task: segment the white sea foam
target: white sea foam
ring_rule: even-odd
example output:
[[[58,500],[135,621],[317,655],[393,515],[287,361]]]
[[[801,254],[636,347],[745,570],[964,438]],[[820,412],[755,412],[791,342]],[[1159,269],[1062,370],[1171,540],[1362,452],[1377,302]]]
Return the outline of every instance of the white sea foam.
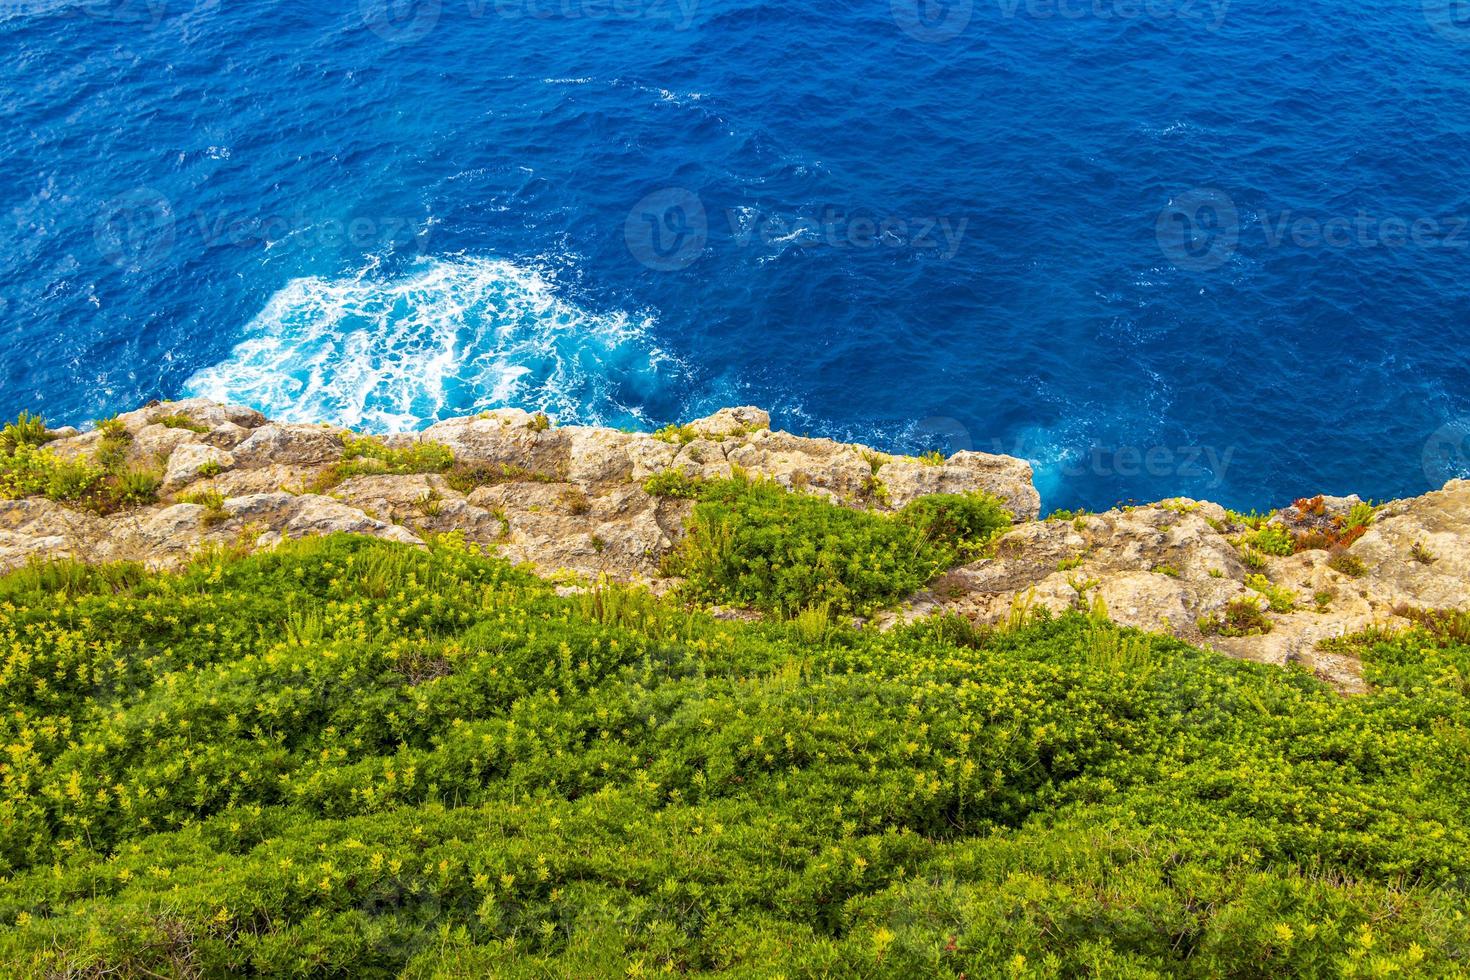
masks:
[[[187,394],[254,406],[274,418],[289,421],[330,421],[376,431],[412,428],[437,419],[511,405],[544,410],[564,421],[619,423],[642,418],[639,406],[682,374],[679,363],[653,345],[649,320],[621,312],[593,313],[566,299],[544,273],[502,259],[423,259],[405,275],[387,280],[373,268],[344,279],[301,278],[283,287],[245,329],[244,337],[225,361],[195,373],[185,384]]]

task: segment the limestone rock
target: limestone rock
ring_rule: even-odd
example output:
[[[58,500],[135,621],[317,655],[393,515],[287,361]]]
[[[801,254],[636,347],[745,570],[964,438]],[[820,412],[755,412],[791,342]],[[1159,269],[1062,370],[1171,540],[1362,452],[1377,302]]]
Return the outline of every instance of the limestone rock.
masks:
[[[708,417],[690,422],[688,427],[704,437],[715,439],[744,435],[761,430],[769,430],[771,422],[769,414],[761,409],[745,406],[746,407],[725,408]]]
[[[71,462],[89,462],[93,460],[102,440],[101,434],[94,430],[73,435],[48,443],[45,447],[46,451],[61,459]]]
[[[319,426],[295,424],[268,424],[254,430],[249,437],[234,448],[233,455],[238,465],[245,468],[257,468],[275,464],[298,465],[325,465],[339,461],[343,454],[342,440],[338,431]]]
[[[216,474],[235,467],[233,454],[203,443],[187,442],[178,446],[169,457],[162,489],[164,493],[171,493],[209,474]]]
[[[884,466],[879,475],[886,487],[890,504],[898,509],[926,494],[986,492],[1003,500],[1016,519],[1023,521],[1035,519],[1040,511],[1040,497],[1033,484],[1033,473],[1030,464],[1014,457],[960,451],[939,466],[920,461],[896,460]]]
[[[1102,610],[1122,624],[1170,634],[1234,657],[1308,670],[1349,692],[1363,689],[1357,662],[1321,648],[1321,641],[1374,626],[1403,627],[1408,609],[1470,609],[1470,481],[1453,481],[1437,492],[1384,505],[1367,532],[1338,558],[1323,550],[1246,560],[1235,539],[1246,530],[1214,503],[1182,499],[1065,520],[1036,520],[1040,507],[1029,464],[1013,457],[964,452],[943,460],[899,458],[859,446],[771,431],[767,414],[752,408],[727,409],[683,427],[674,438],[580,426],[554,427],[527,412],[503,410],[382,437],[391,449],[431,440],[453,450],[457,466],[453,473],[357,476],[338,483],[333,467],[343,456],[342,429],[269,422],[253,410],[191,400],[154,404],[119,418],[132,436],[128,453],[135,462],[167,461],[165,490],[176,499],[206,489],[224,498],[223,508],[167,502],[106,517],[47,500],[0,501],[0,570],[40,558],[72,557],[88,561],[137,560],[159,568],[177,565],[208,542],[250,542],[259,549],[309,534],[359,533],[418,546],[429,535],[454,532],[576,589],[603,576],[666,590],[677,583],[661,574],[665,559],[683,537],[693,502],[651,497],[643,488],[649,476],[673,470],[704,479],[724,478],[737,469],[854,508],[893,512],[925,494],[985,491],[1003,499],[1019,522],[994,545],[994,555],[944,574],[884,624],[944,612],[995,624],[1027,608]],[[1210,621],[1240,599],[1264,604],[1263,588],[1275,592],[1279,609],[1265,613],[1270,632],[1221,637]],[[48,448],[63,459],[93,460],[102,438],[98,432],[66,432]],[[1349,513],[1357,497],[1324,498],[1322,520]],[[1272,519],[1299,528],[1303,514],[1287,507]],[[184,416],[191,424],[161,424],[168,416]]]
[[[266,418],[259,412],[249,408],[218,403],[202,398],[195,398],[171,402],[156,402],[136,411],[117,416],[130,431],[135,433],[162,418],[173,416],[184,416],[208,430],[217,428],[228,423],[250,429],[266,424]]]
[[[224,509],[232,520],[247,524],[259,525],[288,538],[339,533],[360,534],[408,544],[421,545],[423,541],[405,528],[371,517],[359,509],[329,498],[313,494],[263,493],[226,500]]]
[[[571,440],[563,429],[536,429],[533,415],[517,411],[498,411],[471,418],[452,419],[437,423],[422,433],[422,440],[441,444],[452,450],[458,462],[471,465],[510,466],[547,476],[563,476],[570,467],[569,448]]]

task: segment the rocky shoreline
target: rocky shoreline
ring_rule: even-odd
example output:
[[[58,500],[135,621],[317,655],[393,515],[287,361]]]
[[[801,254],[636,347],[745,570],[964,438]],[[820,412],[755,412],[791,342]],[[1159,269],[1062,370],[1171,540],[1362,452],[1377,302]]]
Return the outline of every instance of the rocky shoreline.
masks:
[[[1255,661],[1300,665],[1347,691],[1362,690],[1358,663],[1322,642],[1367,629],[1407,626],[1418,610],[1470,609],[1470,481],[1453,481],[1440,491],[1368,509],[1355,498],[1313,498],[1261,519],[1247,519],[1211,503],[1186,500],[1043,520],[1029,465],[1018,458],[966,452],[945,459],[896,457],[859,446],[771,431],[766,412],[740,407],[656,434],[553,424],[544,417],[510,409],[441,422],[422,432],[365,440],[340,427],[277,423],[250,409],[191,400],[151,405],[108,422],[107,431],[53,431],[43,450],[59,459],[85,463],[110,450],[129,465],[157,469],[156,501],[107,513],[39,496],[0,501],[0,571],[43,558],[141,562],[156,569],[177,566],[205,547],[263,550],[286,538],[346,531],[414,544],[451,530],[571,587],[604,576],[665,591],[674,583],[659,572],[663,559],[678,543],[693,502],[650,493],[644,482],[663,473],[715,480],[739,471],[852,507],[891,512],[926,494],[983,491],[1003,500],[1017,521],[985,558],[951,571],[881,623],[951,612],[982,623],[1004,621],[1018,609],[1104,609],[1115,621]],[[442,453],[441,466],[405,473],[402,466],[357,464],[384,454]]]

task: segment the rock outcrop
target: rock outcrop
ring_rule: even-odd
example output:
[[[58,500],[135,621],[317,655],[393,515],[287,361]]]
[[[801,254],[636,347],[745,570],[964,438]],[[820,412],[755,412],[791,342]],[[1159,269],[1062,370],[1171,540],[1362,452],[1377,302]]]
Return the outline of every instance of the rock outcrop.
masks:
[[[1027,463],[1014,458],[963,452],[942,463],[886,456],[862,447],[770,431],[769,415],[755,408],[727,409],[662,435],[553,424],[517,409],[443,421],[419,433],[394,434],[381,440],[392,449],[434,444],[452,451],[458,469],[470,471],[471,481],[457,481],[442,473],[374,474],[324,480],[344,458],[350,432],[334,426],[275,423],[253,410],[196,399],[150,406],[118,417],[128,464],[161,469],[161,501],[104,518],[40,498],[0,502],[0,571],[45,555],[94,561],[135,560],[156,567],[172,567],[211,543],[262,549],[284,538],[342,531],[416,543],[426,535],[454,531],[547,575],[605,576],[665,588],[659,564],[680,537],[692,503],[651,496],[642,487],[648,477],[671,470],[699,478],[724,478],[739,470],[850,505],[893,510],[926,493],[982,490],[999,495],[1022,520],[1036,517],[1040,504]],[[102,432],[57,432],[47,451],[72,461],[93,460],[103,445]]]
[[[338,427],[275,423],[250,409],[192,400],[150,406],[117,419],[127,436],[110,441],[133,464],[160,472],[159,502],[106,516],[43,499],[0,500],[0,571],[40,558],[69,557],[89,561],[131,560],[171,568],[209,545],[256,549],[306,535],[348,531],[416,545],[429,535],[455,531],[543,574],[612,578],[667,590],[660,563],[682,536],[692,502],[649,495],[643,483],[658,473],[717,479],[740,471],[848,506],[891,512],[926,494],[984,491],[1003,499],[1018,521],[988,557],[947,573],[883,624],[948,612],[983,622],[1004,621],[1017,607],[1102,609],[1122,624],[1169,634],[1232,656],[1278,664],[1298,663],[1350,692],[1362,686],[1356,662],[1320,648],[1320,641],[1376,626],[1407,625],[1402,614],[1414,609],[1470,609],[1470,481],[1378,508],[1370,525],[1335,546],[1276,557],[1241,545],[1251,530],[1216,504],[1183,499],[1060,520],[1038,520],[1040,502],[1028,463],[1011,457],[964,452],[943,460],[894,457],[859,446],[771,431],[766,412],[736,407],[659,435],[551,424],[544,417],[510,409],[443,421],[422,432],[386,436],[381,443],[394,449],[445,447],[455,455],[453,472],[376,473],[341,470],[353,434]],[[104,448],[104,433],[58,430],[48,450],[64,460],[90,461]],[[1311,519],[1336,526],[1357,498],[1323,500]],[[1242,602],[1262,610],[1251,629],[1218,627]],[[1289,508],[1273,520],[1284,527],[1305,518]]]
[[[908,620],[938,613],[958,614],[982,622],[1004,621],[1016,604],[1059,611],[1101,604],[1114,621],[1148,631],[1167,633],[1238,658],[1282,665],[1297,663],[1347,691],[1362,689],[1358,662],[1319,647],[1320,642],[1377,627],[1408,627],[1403,613],[1418,610],[1470,610],[1470,481],[1452,481],[1439,491],[1378,507],[1366,532],[1345,547],[1303,550],[1283,557],[1241,546],[1251,531],[1216,504],[1183,499],[1067,519],[1029,522],[1016,527],[997,543],[994,557],[948,572],[889,621]],[[1222,635],[1217,625],[1233,604],[1243,602],[1260,608],[1260,626],[1241,635]],[[1295,505],[1273,518],[1268,527],[1290,528],[1297,516]],[[1342,515],[1358,498],[1324,502]]]

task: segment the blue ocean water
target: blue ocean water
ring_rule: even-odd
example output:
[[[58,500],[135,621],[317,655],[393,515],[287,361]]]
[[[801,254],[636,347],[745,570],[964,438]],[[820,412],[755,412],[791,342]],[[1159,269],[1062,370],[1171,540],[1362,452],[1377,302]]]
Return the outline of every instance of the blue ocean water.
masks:
[[[1358,0],[1292,5],[1242,0],[386,0],[324,5],[245,0],[0,0],[0,413],[36,408],[57,422],[81,422],[155,398],[202,394],[245,402],[278,416],[394,428],[503,404],[544,408],[564,420],[652,427],[739,402],[769,407],[779,426],[902,450],[977,448],[1031,458],[1048,507],[1092,506],[1185,493],[1247,508],[1321,491],[1384,497],[1417,493],[1470,469],[1470,60],[1470,24],[1457,0]]]

